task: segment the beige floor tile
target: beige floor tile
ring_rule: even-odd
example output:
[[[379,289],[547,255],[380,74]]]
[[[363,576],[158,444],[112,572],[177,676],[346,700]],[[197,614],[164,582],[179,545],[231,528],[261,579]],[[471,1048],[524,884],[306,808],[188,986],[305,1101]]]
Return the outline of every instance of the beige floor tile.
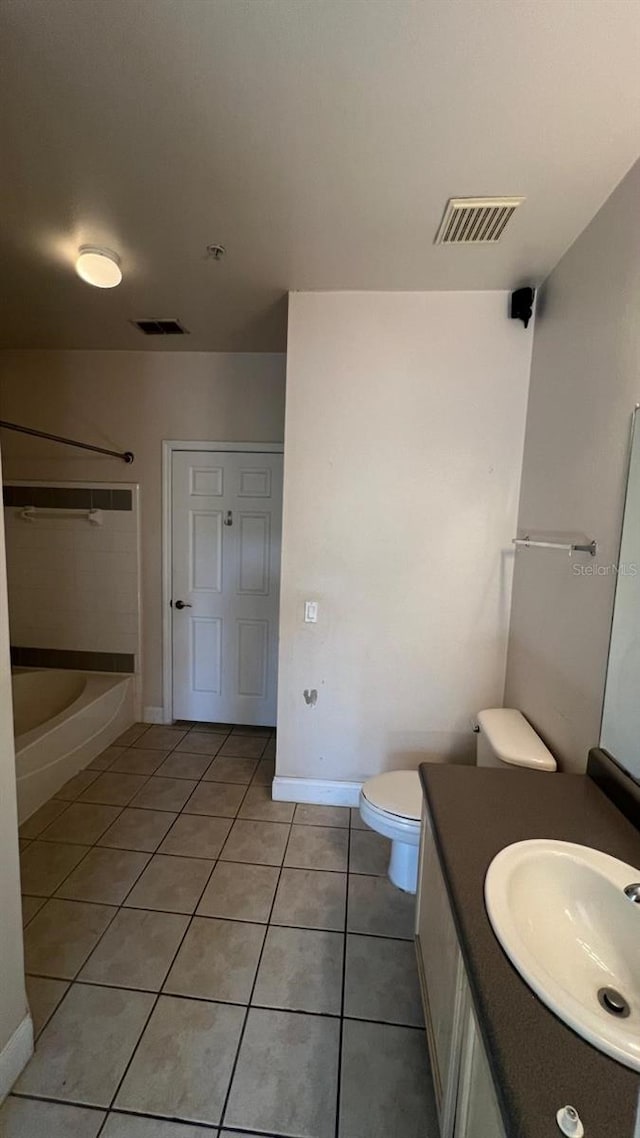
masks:
[[[364,831],[355,829],[351,834],[349,860],[349,869],[351,873],[366,874],[377,876],[386,876],[388,871],[391,849],[391,844],[390,840],[371,830]]]
[[[217,782],[202,782],[194,790],[186,805],[185,809],[192,814],[201,814],[231,818],[235,817],[245,794],[247,790],[246,786],[226,784]]]
[[[232,823],[231,819],[181,813],[159,848],[159,852],[168,854],[213,859],[217,858],[229,833]]]
[[[249,1014],[224,1120],[226,1126],[296,1136],[300,1138],[334,1138],[337,1094],[339,1037],[339,1019],[253,1008]],[[388,1133],[402,1133],[391,1128]]]
[[[266,746],[266,739],[259,737],[255,737],[244,735],[231,735],[226,739],[218,754],[223,757],[232,757],[252,759],[261,759]]]
[[[345,1015],[355,1018],[419,1027],[423,1026],[423,1016],[414,944],[410,941],[397,940],[350,934],[347,939],[347,949],[345,979]]]
[[[343,933],[271,926],[268,931],[252,1001],[255,1005],[288,1010],[339,1015],[341,1011],[344,937]]]
[[[110,768],[111,771],[133,774],[150,776],[159,768],[170,753],[168,749],[163,750],[159,749],[136,747],[131,747],[122,750],[121,754],[116,759]]]
[[[178,815],[172,812],[150,810],[130,807],[123,810],[115,822],[103,835],[97,844],[105,847],[154,852]]]
[[[75,801],[99,776],[99,772],[85,769],[80,771],[65,783],[55,794],[55,798],[64,801]]]
[[[214,1138],[214,1134],[207,1130],[203,1130],[200,1126],[192,1126],[188,1124],[167,1122],[156,1119],[139,1117],[111,1112],[100,1138]],[[240,1134],[235,1138],[243,1138]]]
[[[355,1138],[387,1138],[392,1133],[406,1138],[422,1138],[439,1132],[437,1121],[424,1031],[409,1028],[345,1020],[342,1053],[340,1113],[340,1134]]]
[[[216,866],[205,891],[197,911],[199,915],[262,923],[268,922],[278,880],[279,868],[267,865],[240,864],[220,861]]]
[[[109,769],[116,760],[126,752],[126,747],[118,746],[113,745],[107,748],[91,761],[88,765],[86,769],[90,770],[103,771]]]
[[[68,802],[56,799],[50,799],[19,827],[19,833],[21,837],[31,839],[36,838],[41,834],[43,830],[49,826],[52,821],[65,812],[70,807]]]
[[[234,783],[248,785],[256,771],[258,764],[258,760],[216,757],[210,765],[203,776],[203,781],[212,781],[232,784]]]
[[[67,991],[69,987],[69,982],[45,977],[26,975],[25,980],[28,1002],[33,1022],[35,1037],[39,1035]]]
[[[94,847],[58,890],[56,896],[72,900],[90,901],[113,905],[120,905],[149,860],[149,855],[144,853]]]
[[[147,776],[134,774],[118,773],[110,771],[99,774],[89,787],[79,796],[81,801],[114,805],[126,806],[146,782]]]
[[[80,861],[88,851],[89,847],[71,844],[34,841],[25,852],[21,860],[21,887],[24,893],[35,896],[50,896]]]
[[[236,820],[221,854],[221,859],[225,861],[247,862],[254,864],[281,865],[283,860],[290,829],[289,824]]]
[[[96,1138],[105,1117],[104,1111],[93,1110],[55,1103],[43,1102],[11,1096],[0,1110],[0,1134],[5,1138],[67,1138]]]
[[[363,876],[354,874],[350,877],[348,904],[348,932],[369,934],[413,940],[414,931],[415,897],[394,887],[386,877]]]
[[[348,842],[348,834],[347,829],[293,825],[285,859],[285,866],[290,867],[343,871],[347,870]]]
[[[187,729],[179,727],[167,726],[150,726],[141,738],[136,739],[131,745],[136,747],[141,746],[145,748],[155,748],[163,750],[171,750],[180,743],[187,733]]]
[[[175,750],[164,761],[157,772],[159,776],[196,780],[200,779],[207,769],[210,763],[210,757],[205,754],[193,754],[184,752],[180,750]]]
[[[64,814],[52,822],[40,836],[40,840],[65,842],[92,845],[116,819],[122,809],[117,806],[92,804],[77,801],[70,804]]]
[[[139,740],[149,729],[148,724],[139,723],[135,723],[121,734],[114,742],[115,745],[122,746],[128,746],[132,745]]]
[[[216,919],[195,917],[182,944],[164,986],[164,991],[171,994],[225,1002],[248,1003],[266,931],[263,925]]]
[[[126,901],[126,906],[189,914],[194,912],[214,863],[212,861],[155,854]]]
[[[273,759],[262,759],[259,763],[252,780],[252,785],[259,785],[270,786],[275,776],[275,764]]]
[[[368,830],[370,829],[363,820],[361,816],[358,808],[351,808],[350,812],[351,820],[351,829],[357,829]]]
[[[222,1130],[219,1132],[220,1138],[256,1138],[255,1134],[253,1135],[249,1134],[245,1131],[241,1132],[236,1130],[232,1131],[226,1130]]]
[[[111,906],[51,899],[30,923],[25,932],[24,946],[25,954],[25,967],[27,972],[64,979],[73,979],[108,926],[117,910]]]
[[[139,792],[131,802],[131,806],[157,810],[180,811],[197,784],[195,780],[164,778],[153,776]]]
[[[239,725],[234,725],[231,732],[234,737],[238,735],[253,736],[257,738],[261,738],[268,740],[272,737],[274,728],[267,726]]]
[[[282,872],[277,892],[272,918],[273,923],[280,925],[343,931],[345,923],[347,875],[342,873],[284,868]]]
[[[121,909],[80,973],[80,980],[101,984],[158,991],[161,987],[189,922],[189,917],[182,915],[133,909]]]
[[[344,828],[348,828],[350,823],[349,807],[298,804],[295,809],[294,822],[300,825],[312,825]]]
[[[211,760],[218,752],[224,741],[221,735],[211,732],[201,732],[196,729],[192,729],[179,744],[178,749],[182,752],[187,752],[207,757]]]
[[[232,725],[219,723],[199,722],[193,722],[189,725],[199,732],[212,732],[212,733],[226,736],[230,734],[232,730]]]
[[[296,805],[292,803],[273,801],[270,787],[257,785],[249,788],[243,800],[239,813],[240,818],[288,823],[292,821]]]
[[[46,902],[46,898],[42,897],[35,897],[22,895],[22,903],[23,925],[24,928]]]
[[[162,996],[158,1002],[116,1100],[116,1107],[157,1114],[181,1120],[215,1124],[219,1123],[245,1015],[244,1009],[236,1006]]]
[[[20,1093],[71,1101],[85,1105],[108,1106],[123,1074],[151,1009],[155,997],[149,993],[125,991],[111,988],[74,984],[41,1035],[36,1052],[14,1088]]]

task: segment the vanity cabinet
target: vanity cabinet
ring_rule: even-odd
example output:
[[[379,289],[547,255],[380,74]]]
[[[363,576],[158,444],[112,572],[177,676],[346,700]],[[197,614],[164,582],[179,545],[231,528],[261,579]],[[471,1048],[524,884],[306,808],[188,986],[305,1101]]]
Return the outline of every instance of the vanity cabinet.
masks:
[[[496,1098],[492,1077],[478,1028],[459,943],[427,809],[423,807],[416,917],[416,944],[427,1034],[442,1138],[506,1138]]]

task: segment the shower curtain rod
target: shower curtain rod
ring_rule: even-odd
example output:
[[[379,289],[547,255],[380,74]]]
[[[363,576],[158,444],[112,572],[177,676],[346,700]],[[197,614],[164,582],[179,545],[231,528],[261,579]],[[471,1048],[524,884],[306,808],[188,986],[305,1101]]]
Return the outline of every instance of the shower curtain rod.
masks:
[[[107,455],[118,458],[130,465],[134,460],[134,454],[130,451],[121,452],[81,442],[64,437],[23,426],[6,421],[0,419],[0,427],[9,430],[90,451]]]

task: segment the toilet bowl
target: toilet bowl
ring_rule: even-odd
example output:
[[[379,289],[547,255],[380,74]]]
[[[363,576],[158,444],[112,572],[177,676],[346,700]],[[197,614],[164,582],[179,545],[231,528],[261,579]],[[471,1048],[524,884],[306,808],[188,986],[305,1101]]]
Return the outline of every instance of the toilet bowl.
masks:
[[[383,773],[365,782],[360,793],[360,813],[363,820],[369,827],[391,840],[391,855],[388,873],[393,884],[406,892],[415,893],[417,885],[418,854],[422,803],[422,795],[418,772],[413,769]]]
[[[414,770],[401,770],[380,774],[366,781],[360,791],[359,809],[363,821],[372,829],[391,840],[391,853],[388,875],[393,884],[406,892],[415,893],[417,888],[418,856],[421,823],[422,795],[418,772]],[[556,771],[556,760],[519,710],[500,708],[484,710],[478,714],[477,766],[511,769],[526,768],[549,772]]]

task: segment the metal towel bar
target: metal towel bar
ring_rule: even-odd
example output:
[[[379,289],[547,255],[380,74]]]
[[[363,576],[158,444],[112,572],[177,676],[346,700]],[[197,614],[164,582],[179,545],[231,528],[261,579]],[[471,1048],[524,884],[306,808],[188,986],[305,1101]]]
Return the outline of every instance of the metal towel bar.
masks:
[[[40,518],[73,518],[86,519],[91,524],[95,526],[101,526],[103,523],[103,514],[101,509],[78,510],[72,509],[41,508],[30,506],[20,510],[20,515],[24,520],[32,522]]]
[[[532,539],[528,536],[512,539],[512,543],[517,547],[526,547],[556,549],[567,551],[570,556],[575,552],[581,552],[588,553],[595,558],[597,551],[597,544],[595,540],[588,542],[556,542]]]

